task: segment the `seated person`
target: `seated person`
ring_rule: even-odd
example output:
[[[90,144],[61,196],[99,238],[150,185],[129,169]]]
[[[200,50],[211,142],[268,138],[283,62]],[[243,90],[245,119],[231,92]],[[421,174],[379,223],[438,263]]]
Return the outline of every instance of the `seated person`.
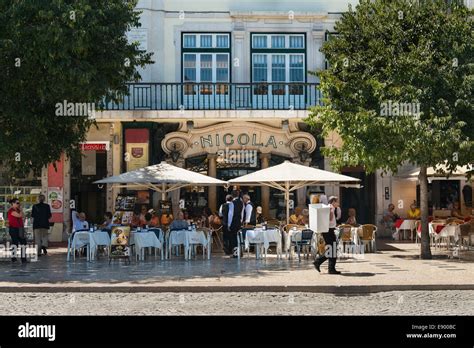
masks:
[[[395,207],[393,203],[389,204],[388,208],[383,214],[382,222],[386,228],[391,229],[389,230],[394,230],[395,226],[395,221],[399,219],[399,215],[394,212]]]
[[[262,207],[260,206],[259,205],[256,209],[256,223],[258,224],[262,224],[266,221],[265,220],[262,213]],[[291,220],[291,217],[290,218]]]
[[[303,209],[302,211],[302,215],[300,217],[297,222],[298,225],[304,226],[309,225],[309,210],[307,209]]]
[[[289,222],[291,224],[299,224],[299,220],[303,219],[302,218],[302,210],[304,210],[300,207],[296,207],[294,210],[294,214],[290,215]]]
[[[453,217],[462,220],[466,219],[465,218],[464,214],[463,216],[462,214],[459,202],[457,201],[456,200],[453,204],[453,208],[451,211],[452,218]]]
[[[173,215],[169,213],[165,212],[163,212],[160,219],[161,225],[165,227],[169,226],[173,220]]]
[[[152,214],[150,213],[146,213],[144,217],[145,223],[141,226],[145,228],[148,226],[150,226],[152,218]]]
[[[104,215],[104,222],[100,225],[101,229],[110,230],[111,230],[113,223],[113,217],[111,212],[106,212]]]
[[[416,206],[416,203],[414,203],[410,205],[410,210],[408,210],[407,217],[408,215],[408,219],[413,219],[417,220],[420,219],[421,213],[420,209]]]
[[[188,226],[188,222],[185,220],[184,219],[184,213],[181,211],[179,211],[177,215],[177,218],[171,222],[170,226],[170,230],[187,230],[189,225]]]
[[[140,219],[140,214],[138,212],[134,212],[131,221],[131,226],[132,228],[136,228],[140,226],[141,226]]]
[[[89,224],[86,220],[86,214],[83,212],[79,213],[75,210],[72,210],[72,217],[73,227],[72,231],[74,232],[80,230],[88,230],[89,228]]]
[[[160,218],[159,214],[155,211],[153,209],[152,214],[152,216],[151,221],[149,225],[149,226],[154,227],[159,227],[160,225]]]
[[[353,208],[349,208],[348,211],[348,218],[346,222],[346,224],[353,225],[351,226],[356,226],[358,225],[356,219],[356,210]]]

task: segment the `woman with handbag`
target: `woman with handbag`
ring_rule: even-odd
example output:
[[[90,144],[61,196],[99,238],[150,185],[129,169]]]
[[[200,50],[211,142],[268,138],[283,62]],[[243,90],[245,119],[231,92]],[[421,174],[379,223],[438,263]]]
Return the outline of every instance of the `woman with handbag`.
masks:
[[[15,198],[10,201],[11,207],[8,211],[7,215],[9,224],[9,232],[12,241],[12,245],[16,246],[15,252],[12,256],[12,261],[14,262],[17,260],[16,255],[20,254],[22,263],[27,263],[26,254],[26,249],[23,250],[18,248],[19,245],[26,245],[26,238],[23,219],[24,218],[24,214],[21,208],[19,200]]]

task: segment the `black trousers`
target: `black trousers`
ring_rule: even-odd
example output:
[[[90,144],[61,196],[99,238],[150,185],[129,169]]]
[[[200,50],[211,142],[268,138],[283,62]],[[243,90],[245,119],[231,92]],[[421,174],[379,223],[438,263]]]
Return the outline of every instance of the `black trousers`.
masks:
[[[229,255],[232,253],[231,244],[231,235],[229,227],[225,224],[223,224],[223,246],[225,254]]]
[[[241,225],[239,224],[235,224],[230,226],[229,237],[230,235],[230,251],[233,252],[234,248],[236,248],[238,246],[237,239],[237,235],[240,229],[241,229]]]
[[[326,246],[324,255],[320,255],[317,261],[320,265],[321,264],[328,260],[328,269],[331,271],[335,270],[336,263],[337,259],[337,249],[335,229],[331,227],[327,233],[322,233],[323,238],[325,242]]]
[[[22,250],[19,246],[20,245],[26,245],[27,243],[26,238],[20,238],[19,234],[19,230],[18,228],[10,227],[9,229],[9,233],[12,240],[12,245],[16,245],[16,256],[11,258],[13,259],[12,260],[16,259],[16,257],[20,255],[22,261],[26,261],[26,249]]]

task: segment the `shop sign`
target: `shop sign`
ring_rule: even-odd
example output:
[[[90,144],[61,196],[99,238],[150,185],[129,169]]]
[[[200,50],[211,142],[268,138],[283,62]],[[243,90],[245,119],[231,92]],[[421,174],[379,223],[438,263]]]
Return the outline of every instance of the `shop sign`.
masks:
[[[236,135],[230,133],[226,133],[222,135],[218,133],[213,135],[201,136],[200,139],[201,147],[203,148],[216,146],[218,147],[222,145],[227,146],[238,145],[242,146],[261,147],[271,147],[275,149],[277,148],[277,143],[276,139],[274,135],[270,135],[262,141],[258,141],[257,138],[258,138],[256,133],[251,134],[243,133]]]
[[[83,142],[85,143],[80,143],[80,150],[83,151],[108,151],[110,147],[110,143],[108,142]]]
[[[148,143],[126,143],[126,149],[125,160],[127,168],[127,171],[138,169],[145,167],[149,165],[148,158],[148,147],[149,147]]]

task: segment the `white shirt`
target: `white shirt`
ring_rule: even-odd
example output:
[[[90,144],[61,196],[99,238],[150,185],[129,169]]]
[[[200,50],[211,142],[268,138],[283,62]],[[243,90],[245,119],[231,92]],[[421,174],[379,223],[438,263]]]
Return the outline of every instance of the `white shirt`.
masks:
[[[250,222],[252,212],[253,208],[249,201],[245,206],[245,222],[243,223],[249,224]]]
[[[319,197],[319,201],[322,205],[323,204],[327,205],[328,203],[328,199],[326,195],[325,194],[321,194]]]
[[[72,217],[73,225],[72,232],[79,230],[89,229],[89,223],[86,221],[81,221],[77,215],[77,213],[74,209],[72,212]]]
[[[329,226],[329,228],[335,228],[337,226],[335,209],[331,204],[330,206],[330,213],[331,213],[332,213],[332,220],[331,218],[331,214],[330,215]]]

